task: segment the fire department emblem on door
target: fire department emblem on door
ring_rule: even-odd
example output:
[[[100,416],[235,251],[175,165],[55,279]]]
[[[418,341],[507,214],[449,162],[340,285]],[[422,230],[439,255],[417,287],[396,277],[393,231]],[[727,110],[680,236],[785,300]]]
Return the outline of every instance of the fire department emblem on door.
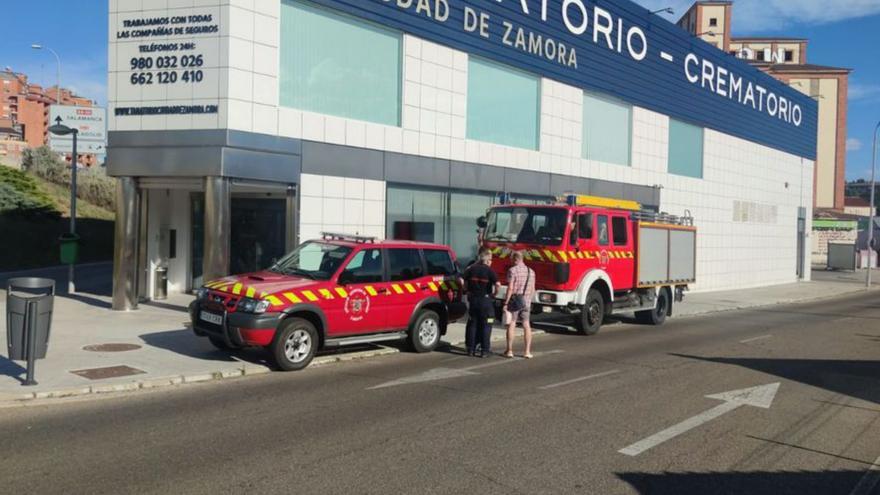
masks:
[[[351,321],[361,321],[370,310],[370,299],[368,294],[364,291],[360,289],[355,289],[350,291],[348,297],[345,302],[344,311]]]

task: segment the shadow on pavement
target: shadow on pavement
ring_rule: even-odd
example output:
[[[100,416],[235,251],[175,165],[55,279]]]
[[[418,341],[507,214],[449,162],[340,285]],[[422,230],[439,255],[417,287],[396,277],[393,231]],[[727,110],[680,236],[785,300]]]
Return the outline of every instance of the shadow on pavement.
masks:
[[[76,295],[88,294],[96,296],[112,297],[112,262],[81,265],[75,267],[74,279],[76,284]],[[38,268],[13,272],[0,272],[0,287],[5,289],[10,278],[31,277],[49,278],[56,281],[56,295],[63,296],[68,296],[68,266],[56,266],[45,268]]]
[[[92,306],[102,309],[111,309],[112,305],[110,302],[92,297],[87,296],[80,293],[70,294],[66,294],[66,290],[64,294],[60,294],[59,297],[63,297],[83,303]]]
[[[170,330],[140,335],[139,338],[147,345],[176,353],[192,358],[209,361],[233,362],[240,360],[255,364],[266,364],[266,357],[259,349],[246,349],[231,351],[219,350],[212,345],[207,338],[195,336],[191,330],[183,329],[181,330]]]
[[[139,303],[144,306],[154,307],[162,309],[170,310],[183,312],[188,314],[188,307],[184,305],[165,302],[153,301],[147,301]]]
[[[832,360],[804,359],[731,358],[714,358],[672,353],[673,356],[708,362],[733,365],[758,371],[866,401],[880,404],[880,361]]]
[[[849,495],[865,474],[863,470],[827,470],[825,471],[791,471],[769,472],[672,473],[643,473],[633,472],[617,473],[618,477],[627,483],[641,495],[703,495],[726,494],[771,495],[795,495],[812,494],[835,495]]]
[[[23,367],[11,360],[10,360],[5,356],[0,356],[0,375],[10,376],[24,383],[24,376],[27,370]]]
[[[241,349],[221,350],[214,347],[206,337],[197,337],[191,330],[184,329],[158,332],[140,335],[139,338],[147,345],[176,353],[191,358],[208,361],[232,362],[241,361],[253,364],[263,365],[275,368],[271,361],[269,352],[261,347],[250,347]],[[374,344],[362,344],[350,346],[325,348],[317,353],[315,357],[330,356],[336,356],[380,349],[381,346]]]

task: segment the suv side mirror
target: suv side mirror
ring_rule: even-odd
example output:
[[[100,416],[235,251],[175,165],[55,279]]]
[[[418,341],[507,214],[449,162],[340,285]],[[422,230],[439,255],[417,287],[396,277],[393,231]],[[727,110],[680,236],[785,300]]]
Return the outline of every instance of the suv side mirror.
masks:
[[[477,227],[485,229],[487,226],[487,218],[484,216],[480,216],[476,221]]]

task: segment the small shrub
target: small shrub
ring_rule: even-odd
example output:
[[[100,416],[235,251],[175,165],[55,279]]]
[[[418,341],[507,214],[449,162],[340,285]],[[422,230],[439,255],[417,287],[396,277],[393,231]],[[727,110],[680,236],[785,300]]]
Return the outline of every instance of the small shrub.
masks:
[[[12,214],[31,217],[37,215],[57,215],[53,202],[39,187],[33,178],[20,171],[0,166],[0,213],[7,214]]]
[[[115,179],[106,175],[104,167],[95,166],[95,167],[78,169],[77,178],[77,197],[108,210],[115,210]],[[71,168],[66,162],[60,160],[54,152],[46,146],[26,150],[23,158],[22,165],[27,172],[55,184],[69,188],[71,181]]]

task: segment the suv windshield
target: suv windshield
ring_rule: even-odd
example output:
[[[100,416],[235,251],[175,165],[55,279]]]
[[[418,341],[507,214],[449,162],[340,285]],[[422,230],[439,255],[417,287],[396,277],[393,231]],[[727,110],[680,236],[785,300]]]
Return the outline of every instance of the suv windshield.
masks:
[[[566,209],[550,208],[499,208],[491,210],[488,217],[484,239],[491,242],[524,243],[557,246],[561,244],[565,233],[567,214]]]
[[[318,280],[329,280],[352,251],[349,247],[311,241],[303,244],[284,257],[268,270],[287,275],[296,275]]]

